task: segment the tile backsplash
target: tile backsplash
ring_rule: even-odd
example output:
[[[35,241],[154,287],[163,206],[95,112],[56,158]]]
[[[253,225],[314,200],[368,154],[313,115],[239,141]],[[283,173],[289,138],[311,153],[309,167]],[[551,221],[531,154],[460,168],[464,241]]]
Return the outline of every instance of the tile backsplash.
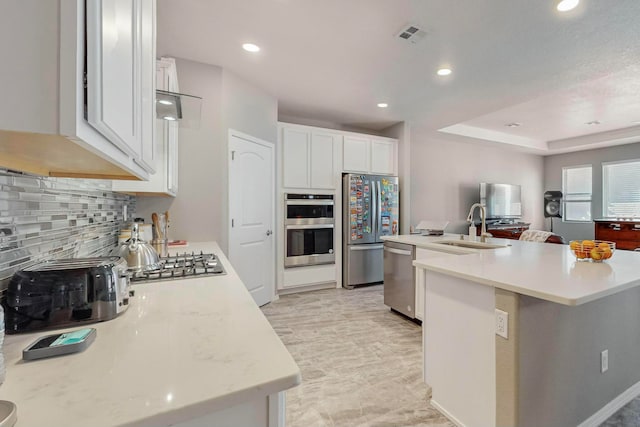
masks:
[[[11,277],[16,271],[44,260],[75,257],[89,257],[106,255],[110,249],[116,245],[118,233],[124,222],[123,210],[126,205],[129,218],[135,213],[135,196],[111,192],[111,181],[41,177],[11,172],[0,168],[0,292],[5,290]]]

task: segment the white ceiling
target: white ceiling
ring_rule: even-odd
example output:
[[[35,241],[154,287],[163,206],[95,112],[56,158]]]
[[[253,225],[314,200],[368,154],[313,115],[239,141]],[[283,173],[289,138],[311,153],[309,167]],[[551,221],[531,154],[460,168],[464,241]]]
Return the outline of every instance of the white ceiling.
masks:
[[[442,131],[473,142],[492,141],[545,155],[606,145],[640,141],[640,0],[582,0],[576,9],[563,15],[555,10],[556,0],[513,1],[489,0],[158,0],[158,53],[226,67],[279,99],[279,115],[338,123],[347,126],[379,130],[399,121],[408,121],[417,134],[435,138],[450,139]],[[427,36],[415,45],[395,37],[407,22],[425,29]],[[263,49],[256,55],[240,49],[244,42],[254,42]],[[453,68],[453,75],[443,78],[434,73],[442,66]],[[389,102],[387,110],[376,107],[378,102]],[[510,122],[522,123],[520,127],[505,127]],[[597,119],[599,125],[584,124]]]

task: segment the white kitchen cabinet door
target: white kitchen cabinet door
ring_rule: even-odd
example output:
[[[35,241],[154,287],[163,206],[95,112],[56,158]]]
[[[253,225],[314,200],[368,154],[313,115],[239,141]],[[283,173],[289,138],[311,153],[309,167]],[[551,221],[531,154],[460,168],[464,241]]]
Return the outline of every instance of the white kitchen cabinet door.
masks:
[[[156,170],[147,181],[113,180],[112,187],[114,191],[130,193],[176,196],[178,191],[178,147],[179,125],[177,121],[168,121],[155,118],[155,104],[154,107],[153,123],[155,127],[154,148],[155,152]],[[158,89],[168,91],[179,92],[176,66],[174,58],[162,58],[157,61],[155,66],[156,74],[156,85]]]
[[[336,170],[335,153],[339,136],[334,134],[313,131],[311,138],[310,167],[310,175],[311,188],[318,189],[335,189],[335,174]]]
[[[156,64],[155,53],[155,44],[156,0],[138,0],[140,9],[138,16],[140,49],[141,57],[140,65],[141,109],[141,155],[138,163],[147,170],[152,173],[156,172],[156,151],[154,145],[156,140],[155,133],[156,126],[155,101]]]
[[[88,120],[91,125],[124,152],[135,158],[140,158],[142,150],[141,113],[140,60],[141,56],[138,29],[140,2],[133,0],[94,0],[86,3],[87,7],[87,80]]]
[[[343,171],[348,172],[353,172],[368,173],[370,170],[370,150],[371,142],[368,138],[358,137],[349,135],[344,137],[343,142]]]
[[[283,156],[283,166],[282,170],[283,176],[283,187],[288,188],[310,188],[311,184],[310,180],[309,165],[309,160],[311,141],[311,131],[294,128],[283,128],[283,138],[282,142]]]
[[[396,162],[397,154],[397,145],[396,141],[376,140],[371,140],[371,173],[378,174],[393,175],[397,174]]]

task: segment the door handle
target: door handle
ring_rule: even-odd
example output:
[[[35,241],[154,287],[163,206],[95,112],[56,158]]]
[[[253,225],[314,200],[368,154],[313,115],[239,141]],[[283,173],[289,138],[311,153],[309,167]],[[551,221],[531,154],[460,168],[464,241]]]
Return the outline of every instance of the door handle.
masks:
[[[379,250],[383,249],[383,245],[382,244],[378,245],[373,245],[367,244],[365,245],[353,245],[349,246],[349,250],[352,251],[362,251],[375,250]]]
[[[407,256],[411,256],[413,255],[412,251],[408,250],[402,250],[393,248],[389,248],[385,247],[384,250],[384,251],[395,254],[400,255]]]
[[[273,234],[272,230],[267,230],[266,233],[267,236],[271,236],[269,235]]]

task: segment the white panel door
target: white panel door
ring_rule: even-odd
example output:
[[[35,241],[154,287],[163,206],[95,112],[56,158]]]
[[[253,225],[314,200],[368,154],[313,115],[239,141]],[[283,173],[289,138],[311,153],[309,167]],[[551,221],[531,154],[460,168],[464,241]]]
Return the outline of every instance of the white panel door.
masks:
[[[343,171],[348,172],[357,172],[368,173],[370,169],[370,141],[369,139],[352,136],[345,136],[343,140]]]
[[[338,136],[331,134],[317,132],[313,131],[311,138],[310,169],[310,174],[311,188],[318,189],[334,189],[335,185],[334,172],[335,174],[334,154],[336,147],[335,141]]]
[[[273,145],[250,137],[241,136],[231,131],[229,143],[230,154],[229,173],[229,216],[231,224],[229,235],[229,258],[235,269],[259,306],[269,303],[274,294],[275,274],[274,223],[275,191]]]
[[[141,120],[141,89],[139,85],[140,66],[138,59],[140,55],[140,47],[137,22],[140,11],[140,2],[133,0],[93,0],[87,2],[87,78],[88,120],[90,124],[110,141],[127,154],[139,158],[142,150]]]
[[[394,141],[384,141],[372,140],[371,145],[371,172],[377,174],[382,174],[393,175],[397,172],[395,171],[396,145]]]
[[[310,142],[310,132],[306,130],[283,128],[283,135],[282,145],[283,153],[283,187],[288,188],[310,188],[309,164]]]

